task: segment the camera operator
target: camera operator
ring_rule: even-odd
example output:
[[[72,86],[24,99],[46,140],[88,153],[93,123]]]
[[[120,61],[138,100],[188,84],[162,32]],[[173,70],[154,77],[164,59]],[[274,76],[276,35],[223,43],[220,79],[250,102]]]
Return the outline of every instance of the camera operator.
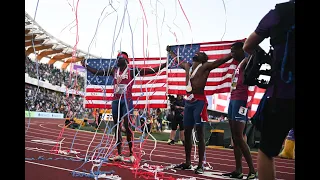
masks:
[[[183,118],[183,114],[185,103],[185,102],[182,95],[177,95],[177,99],[175,99],[172,101],[170,101],[170,107],[172,112],[174,112],[173,118],[172,121],[172,129],[170,135],[170,139],[168,140],[168,144],[172,146],[175,142],[174,141],[178,125],[179,125],[180,135],[180,141],[179,139],[178,143],[184,144],[184,133]]]

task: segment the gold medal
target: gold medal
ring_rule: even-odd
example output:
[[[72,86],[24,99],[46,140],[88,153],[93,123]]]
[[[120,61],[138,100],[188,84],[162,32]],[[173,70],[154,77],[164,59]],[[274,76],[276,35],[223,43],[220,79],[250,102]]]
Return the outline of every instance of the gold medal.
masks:
[[[114,86],[114,92],[117,94],[119,92],[119,88],[117,84],[115,85]]]
[[[187,92],[191,92],[192,91],[192,87],[193,86],[190,85],[186,86],[186,90]]]

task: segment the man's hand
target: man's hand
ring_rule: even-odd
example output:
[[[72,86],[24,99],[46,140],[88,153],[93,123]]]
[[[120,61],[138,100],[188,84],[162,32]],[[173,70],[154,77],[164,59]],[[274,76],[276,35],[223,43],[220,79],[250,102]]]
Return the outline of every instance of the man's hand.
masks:
[[[230,53],[226,55],[226,58],[232,58],[230,59],[234,58],[232,55],[231,51]]]
[[[81,61],[81,65],[84,67],[86,67],[86,63],[85,62],[86,60],[85,59]]]
[[[166,51],[168,52],[172,51],[171,50],[170,46],[168,45],[167,44]]]

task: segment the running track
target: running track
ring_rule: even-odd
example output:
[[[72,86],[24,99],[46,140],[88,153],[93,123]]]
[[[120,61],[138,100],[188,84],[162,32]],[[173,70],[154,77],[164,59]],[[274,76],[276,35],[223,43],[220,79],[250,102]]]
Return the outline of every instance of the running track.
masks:
[[[85,177],[75,177],[70,173],[81,166],[85,162],[81,161],[74,161],[62,158],[75,158],[74,154],[65,155],[59,154],[53,154],[49,151],[57,144],[42,142],[38,140],[48,140],[56,142],[65,120],[49,119],[31,119],[30,126],[25,135],[25,180],[51,180],[61,179],[66,180],[85,179],[94,179]],[[193,177],[200,180],[209,179],[231,179],[220,176],[223,173],[234,170],[234,160],[233,151],[222,149],[211,149],[207,148],[206,151],[207,160],[214,169],[206,171],[201,175],[194,174],[193,171],[180,171],[174,172],[171,170],[163,170],[163,176],[168,177],[189,179]],[[161,142],[157,142],[157,148],[152,152],[151,161],[149,156],[154,147],[154,141],[147,140],[143,146],[142,150],[146,152],[142,159],[141,164],[147,163],[151,165],[157,165],[168,166],[180,163],[184,161],[184,148],[180,145],[175,145],[171,146]],[[295,161],[291,160],[276,158],[276,162],[277,179],[295,180]],[[73,145],[73,150],[80,152],[79,156],[86,154],[87,149],[94,136],[94,133],[81,131],[78,132]],[[100,171],[110,171],[112,170],[124,180],[139,179],[144,178],[135,177],[130,169],[132,165],[128,163],[122,163],[121,167],[110,164],[107,166],[102,166]],[[64,138],[62,145],[62,150],[69,150],[76,131],[71,129],[65,129],[62,136]],[[89,149],[89,152],[101,142],[102,135],[97,133]],[[89,171],[92,166],[92,162],[88,162],[77,171],[83,172],[83,169]],[[245,175],[249,172],[243,157],[243,171]],[[256,169],[257,154],[252,152],[255,167]],[[25,123],[27,128],[29,119],[25,118]],[[127,146],[124,144],[124,151],[127,152]],[[138,143],[135,143],[135,147],[138,147]],[[45,159],[39,160],[41,156]],[[195,160],[192,165],[196,165]],[[53,160],[59,158],[61,160]]]

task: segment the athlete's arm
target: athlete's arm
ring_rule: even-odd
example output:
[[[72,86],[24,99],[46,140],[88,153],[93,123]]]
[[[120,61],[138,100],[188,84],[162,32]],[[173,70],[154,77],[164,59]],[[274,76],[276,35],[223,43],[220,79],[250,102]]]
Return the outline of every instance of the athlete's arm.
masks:
[[[244,70],[246,67],[249,59],[246,57],[243,61],[243,62],[240,68],[242,68]],[[244,80],[245,79],[244,76],[245,73],[242,73],[242,84]]]
[[[170,46],[167,46],[166,51],[167,49],[167,51],[176,63],[178,63],[177,56],[171,49]],[[185,62],[181,62],[180,64],[180,61],[178,65],[185,70],[186,70],[186,68],[190,66],[189,63]]]
[[[181,106],[176,106],[176,108],[183,109],[185,108]]]
[[[218,67],[231,59],[232,59],[231,53],[222,58],[218,59],[213,62],[207,62],[203,64],[203,66],[206,70],[210,71]]]
[[[97,69],[90,67],[91,66],[85,64],[84,59],[81,63],[83,67],[84,67],[90,72],[93,74],[95,74],[99,76],[109,76],[113,74],[114,70],[114,68],[99,69],[98,71]]]

